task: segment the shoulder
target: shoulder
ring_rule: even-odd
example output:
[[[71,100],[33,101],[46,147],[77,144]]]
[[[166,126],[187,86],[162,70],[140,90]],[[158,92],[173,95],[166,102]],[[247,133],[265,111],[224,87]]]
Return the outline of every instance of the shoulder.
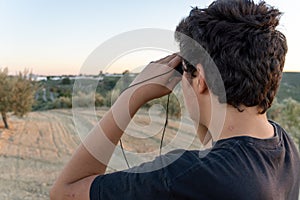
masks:
[[[182,179],[194,180],[193,177],[200,177],[203,179],[210,179],[218,174],[226,175],[228,172],[228,168],[231,169],[228,165],[232,166],[236,161],[236,154],[233,149],[232,149],[226,145],[233,147],[235,143],[227,144],[223,147],[218,147],[201,151],[197,150],[190,151],[184,150],[178,150],[170,152],[163,157],[169,161],[174,161],[168,165],[164,169],[169,181],[170,185]]]
[[[283,146],[289,150],[293,151],[298,154],[298,151],[296,147],[292,137],[291,134],[286,131],[281,125],[274,121],[270,120],[269,120],[270,122],[273,126],[275,130],[277,136],[278,136],[280,141],[282,145]]]
[[[273,125],[278,136],[280,141],[280,146],[285,150],[284,152],[290,157],[293,162],[298,162],[300,167],[300,160],[299,151],[296,146],[291,135],[285,130],[282,126],[275,122],[270,120],[270,123]]]
[[[174,162],[169,165],[164,169],[167,179],[167,186],[175,199],[182,199],[186,198],[193,199],[210,199],[208,198],[214,196],[217,188],[218,188],[220,194],[226,194],[225,188],[228,186],[233,187],[234,183],[241,179],[239,172],[239,161],[233,147],[235,144],[234,142],[230,144],[223,144],[227,147],[222,146],[218,146],[214,148],[203,151],[184,151],[184,153],[180,152],[181,156]],[[171,156],[178,153],[178,151],[171,152],[166,156]],[[223,198],[217,195],[214,199]]]

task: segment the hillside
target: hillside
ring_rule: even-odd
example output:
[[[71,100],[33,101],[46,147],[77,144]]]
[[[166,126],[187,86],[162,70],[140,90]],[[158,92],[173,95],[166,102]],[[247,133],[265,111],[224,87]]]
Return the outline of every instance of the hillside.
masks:
[[[300,72],[285,72],[283,75],[282,80],[279,91],[277,97],[278,100],[281,101],[286,98],[292,97],[294,99],[300,102]]]

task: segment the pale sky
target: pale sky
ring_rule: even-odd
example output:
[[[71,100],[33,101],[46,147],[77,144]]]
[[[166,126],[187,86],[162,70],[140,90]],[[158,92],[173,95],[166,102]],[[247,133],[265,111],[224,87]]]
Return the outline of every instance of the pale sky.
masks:
[[[127,31],[144,28],[156,28],[174,30],[179,21],[188,14],[192,6],[204,7],[210,4],[212,0],[161,0],[143,1],[137,0],[119,1],[65,0],[0,0],[0,68],[9,67],[10,73],[14,73],[25,68],[31,69],[36,74],[47,75],[78,74],[81,66],[92,51],[104,42],[112,37]],[[279,29],[285,34],[288,40],[289,50],[284,71],[300,71],[300,62],[298,58],[298,48],[300,45],[299,33],[300,29],[297,22],[299,17],[300,1],[294,0],[265,0],[268,4],[273,5],[284,12]],[[124,66],[120,67],[120,71],[123,71]]]

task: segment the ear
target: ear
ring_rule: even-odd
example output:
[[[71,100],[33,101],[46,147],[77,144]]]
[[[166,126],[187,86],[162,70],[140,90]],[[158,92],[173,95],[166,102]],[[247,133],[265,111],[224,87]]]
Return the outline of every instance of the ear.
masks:
[[[197,64],[196,66],[197,70],[197,77],[195,77],[196,81],[196,87],[197,87],[200,94],[204,93],[208,88],[207,87],[205,76],[204,70],[202,65],[201,64]]]

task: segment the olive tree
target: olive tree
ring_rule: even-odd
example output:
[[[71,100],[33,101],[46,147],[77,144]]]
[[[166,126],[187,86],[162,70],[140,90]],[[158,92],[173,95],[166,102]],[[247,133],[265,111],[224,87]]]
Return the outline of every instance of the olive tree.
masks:
[[[30,74],[28,70],[24,70],[24,72],[19,72],[18,76],[8,76],[8,70],[9,69],[5,68],[0,70],[0,110],[5,128],[9,128],[7,116],[7,112],[12,112],[16,115],[22,117],[31,110],[32,106],[34,102],[34,95],[36,91],[37,87],[32,79],[32,75]]]

